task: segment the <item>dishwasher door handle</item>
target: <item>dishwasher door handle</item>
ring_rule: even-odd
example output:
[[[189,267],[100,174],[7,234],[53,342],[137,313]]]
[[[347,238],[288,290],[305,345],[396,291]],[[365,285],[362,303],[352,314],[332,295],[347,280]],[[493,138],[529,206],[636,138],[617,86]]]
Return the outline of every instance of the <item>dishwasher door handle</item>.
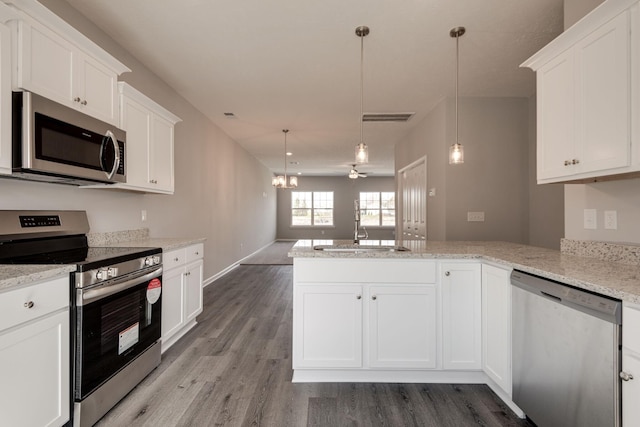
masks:
[[[540,291],[541,294],[546,297],[555,301],[560,302],[562,301],[562,298],[559,297],[548,293],[543,291]]]

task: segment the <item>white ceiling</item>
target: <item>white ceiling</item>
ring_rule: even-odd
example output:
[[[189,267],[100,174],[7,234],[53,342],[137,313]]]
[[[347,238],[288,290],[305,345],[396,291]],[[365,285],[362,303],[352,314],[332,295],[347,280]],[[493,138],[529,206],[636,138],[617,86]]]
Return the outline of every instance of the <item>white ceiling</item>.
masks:
[[[308,1],[300,0],[66,0],[129,51],[274,172],[282,172],[284,164],[282,128],[289,128],[288,147],[295,154],[287,161],[297,161],[300,165],[288,165],[289,172],[300,172],[304,175],[347,175],[354,157],[354,147],[359,140],[360,86],[360,38],[354,34],[356,26],[367,25],[372,31],[364,40],[364,112],[416,112],[407,124],[364,123],[364,139],[370,150],[370,163],[357,169],[377,175],[393,175],[393,146],[443,98],[455,95],[455,39],[449,36],[450,28],[463,25],[468,32],[460,39],[460,96],[529,96],[535,92],[535,77],[531,70],[518,68],[520,64],[562,31],[563,0],[339,0]],[[224,112],[233,112],[237,118],[225,118]]]

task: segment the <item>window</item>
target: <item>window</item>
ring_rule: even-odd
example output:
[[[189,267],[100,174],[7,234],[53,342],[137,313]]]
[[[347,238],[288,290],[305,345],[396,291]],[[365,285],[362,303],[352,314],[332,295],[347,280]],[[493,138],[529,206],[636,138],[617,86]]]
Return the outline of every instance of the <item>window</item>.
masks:
[[[333,215],[333,192],[304,192],[292,191],[292,201],[291,205],[292,207],[291,226],[334,226]]]
[[[359,197],[360,201],[361,221],[361,225],[366,226],[395,226],[395,192],[361,192]]]

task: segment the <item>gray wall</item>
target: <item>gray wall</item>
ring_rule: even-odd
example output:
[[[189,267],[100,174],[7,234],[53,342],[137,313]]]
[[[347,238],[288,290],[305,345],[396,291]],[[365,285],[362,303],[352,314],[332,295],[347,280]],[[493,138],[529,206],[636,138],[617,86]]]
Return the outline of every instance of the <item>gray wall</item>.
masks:
[[[530,155],[531,127],[535,126],[530,113],[529,99],[524,98],[460,98],[459,103],[459,128],[460,140],[465,148],[465,164],[452,166],[448,164],[448,148],[455,138],[455,99],[445,99],[395,148],[396,171],[422,156],[427,155],[427,188],[436,188],[436,197],[428,197],[428,235],[430,240],[498,240],[529,243],[531,230],[545,236],[536,236],[535,244],[558,248],[561,235],[557,233],[560,228],[549,224],[562,224],[562,211],[555,212],[542,222],[532,225],[532,211],[534,221],[539,221],[538,208],[530,211]],[[466,222],[467,211],[485,211],[485,222]],[[563,199],[560,192],[555,198]]]
[[[610,241],[632,243],[640,243],[640,190],[640,179],[625,180],[588,184],[570,184],[564,185],[565,201],[565,237],[572,239]],[[603,2],[602,0],[565,0],[565,29]],[[603,228],[604,210],[617,210],[618,224],[617,230],[607,230]],[[584,222],[584,209],[597,209],[597,230],[585,230],[583,226]]]
[[[374,177],[370,176],[366,178],[350,179],[346,176],[334,177],[313,177],[301,176],[299,180],[299,185],[296,191],[334,191],[334,227],[312,228],[291,227],[291,190],[278,190],[277,203],[277,238],[282,240],[297,239],[353,239],[354,233],[354,212],[353,203],[361,191],[395,191],[395,181],[393,177]],[[367,227],[368,234],[370,239],[395,240],[395,227],[383,227],[377,228]]]
[[[205,237],[205,280],[239,260],[275,240],[276,193],[271,184],[271,173],[260,163],[136,59],[62,0],[41,0],[42,3],[131,68],[132,72],[120,77],[183,119],[175,128],[175,195],[151,195],[111,190],[92,190],[60,185],[24,182],[5,179],[0,180],[0,209],[79,209],[87,211],[92,232],[114,231],[149,227],[152,237]],[[141,209],[148,211],[148,222],[141,222]]]
[[[536,98],[532,97],[529,101],[529,174],[528,182],[529,200],[529,245],[559,249],[560,238],[564,236],[564,184],[553,184],[537,185],[536,168],[536,149],[537,145],[536,134]]]
[[[578,21],[592,10],[599,5],[605,1],[603,0],[564,0],[564,28],[567,29]]]

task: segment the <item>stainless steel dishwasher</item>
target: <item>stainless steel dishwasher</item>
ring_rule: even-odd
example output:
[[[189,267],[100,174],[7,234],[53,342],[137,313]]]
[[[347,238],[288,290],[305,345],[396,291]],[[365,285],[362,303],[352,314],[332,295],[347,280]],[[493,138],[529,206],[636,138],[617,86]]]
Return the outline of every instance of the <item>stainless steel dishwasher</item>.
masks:
[[[621,383],[619,378],[621,354],[620,346],[621,328],[621,302],[574,288],[566,285],[514,270],[511,276],[512,289],[513,387],[513,400],[535,424],[541,427],[570,426],[593,427],[621,426],[620,404]]]

